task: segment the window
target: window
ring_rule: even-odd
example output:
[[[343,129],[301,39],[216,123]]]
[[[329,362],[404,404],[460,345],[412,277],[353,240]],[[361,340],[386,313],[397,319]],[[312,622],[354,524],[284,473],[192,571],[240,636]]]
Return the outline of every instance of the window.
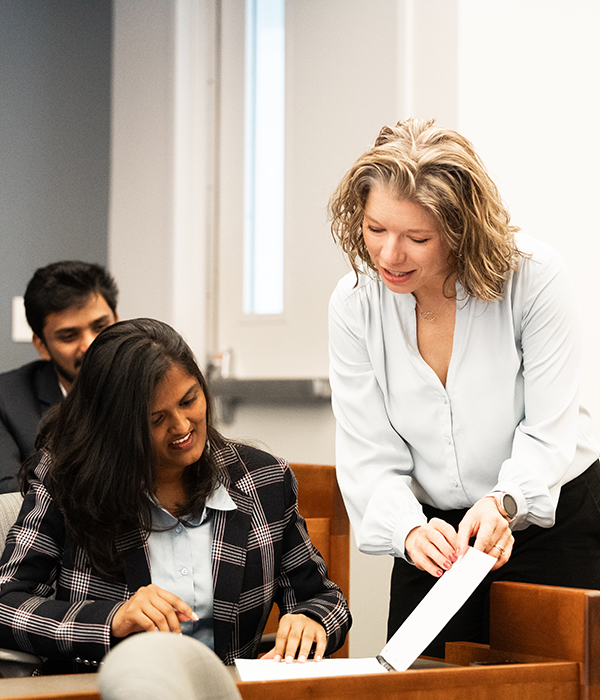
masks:
[[[285,45],[285,0],[247,0],[246,7],[245,140],[244,245],[244,314],[280,314],[283,310],[284,191]]]

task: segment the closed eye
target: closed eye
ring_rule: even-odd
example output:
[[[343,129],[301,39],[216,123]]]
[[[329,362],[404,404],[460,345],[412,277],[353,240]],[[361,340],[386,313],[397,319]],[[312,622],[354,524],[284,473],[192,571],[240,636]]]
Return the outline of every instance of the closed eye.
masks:
[[[386,230],[385,229],[381,228],[374,228],[373,226],[369,225],[366,226],[366,227],[368,231],[372,232],[373,233],[382,233]]]
[[[187,399],[183,399],[180,403],[181,406],[189,406],[193,404],[197,399],[197,395],[195,395]]]
[[[98,334],[103,330],[110,325],[108,322],[102,322],[104,323],[95,324],[93,327],[94,332]]]
[[[59,342],[68,343],[74,342],[78,337],[78,334],[72,333],[74,334],[57,335],[56,338]]]

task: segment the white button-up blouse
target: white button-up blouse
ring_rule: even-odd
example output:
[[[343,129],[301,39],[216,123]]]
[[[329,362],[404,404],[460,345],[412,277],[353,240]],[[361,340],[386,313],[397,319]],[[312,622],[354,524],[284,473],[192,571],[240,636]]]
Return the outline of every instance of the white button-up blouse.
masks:
[[[513,529],[523,529],[529,525],[552,526],[561,485],[581,474],[599,456],[600,448],[592,436],[589,415],[580,404],[581,342],[573,289],[562,259],[550,246],[522,234],[516,239],[520,250],[529,256],[521,258],[518,270],[508,276],[502,301],[486,303],[467,297],[459,284],[452,356],[445,386],[422,358],[417,347],[415,297],[389,291],[379,279],[361,274],[357,287],[354,272],[340,280],[330,300],[330,377],[336,421],[336,462],[340,485],[360,551],[404,557],[404,540],[411,529],[426,522],[421,503],[447,510],[467,508],[495,488],[513,494],[520,510]]]

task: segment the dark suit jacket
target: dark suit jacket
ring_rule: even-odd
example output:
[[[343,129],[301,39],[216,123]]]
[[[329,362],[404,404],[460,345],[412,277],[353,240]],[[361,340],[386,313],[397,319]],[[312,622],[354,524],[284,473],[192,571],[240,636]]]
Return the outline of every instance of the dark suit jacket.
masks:
[[[33,450],[39,422],[43,414],[53,405],[61,400],[62,396],[55,370],[50,361],[38,360],[11,371],[0,374],[0,493],[19,491],[16,475],[22,462]]]
[[[342,646],[351,623],[347,602],[338,587],[328,579],[326,565],[308,537],[305,524],[297,509],[297,482],[287,463],[255,448],[230,444],[216,453],[220,477],[237,507],[230,511],[214,511],[212,557],[214,607],[213,612],[215,652],[228,665],[236,658],[255,658],[260,638],[273,602],[277,602],[282,612],[304,613],[324,625],[328,638],[327,654]],[[0,647],[16,648],[46,657],[69,659],[96,665],[117,641],[111,635],[111,622],[119,606],[140,587],[151,583],[147,542],[140,530],[122,537],[116,546],[123,553],[124,565],[120,582],[106,582],[91,569],[85,554],[66,533],[64,519],[45,484],[51,458],[46,454],[39,464],[19,516],[9,534],[0,565]],[[49,599],[56,584],[56,600]]]

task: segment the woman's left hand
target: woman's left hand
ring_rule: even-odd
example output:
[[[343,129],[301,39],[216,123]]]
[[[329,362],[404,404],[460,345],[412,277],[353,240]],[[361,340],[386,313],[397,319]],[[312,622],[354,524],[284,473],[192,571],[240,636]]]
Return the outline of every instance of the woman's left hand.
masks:
[[[472,506],[467,512],[459,525],[456,550],[459,555],[464,554],[467,550],[470,538],[475,537],[474,548],[497,558],[497,562],[491,570],[497,569],[506,563],[511,555],[514,539],[507,521],[499,512],[494,499],[490,497],[484,497]]]
[[[266,659],[274,659],[278,661],[284,660],[288,663],[292,662],[297,654],[299,662],[306,662],[313,644],[317,644],[314,654],[314,661],[320,661],[326,649],[327,639],[324,627],[319,623],[303,614],[284,614],[280,620],[274,647],[261,658]]]

